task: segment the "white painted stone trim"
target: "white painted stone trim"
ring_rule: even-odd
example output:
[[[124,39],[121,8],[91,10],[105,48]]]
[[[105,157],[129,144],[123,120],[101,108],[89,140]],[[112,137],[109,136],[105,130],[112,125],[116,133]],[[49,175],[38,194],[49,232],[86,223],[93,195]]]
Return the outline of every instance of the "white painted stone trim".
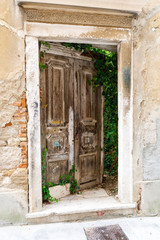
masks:
[[[28,153],[29,175],[29,211],[31,212],[38,211],[42,209],[42,187],[41,164],[41,145],[40,122],[40,101],[39,80],[40,82],[39,75],[39,43],[37,38],[33,37],[28,37],[27,35],[26,40],[26,78],[27,100],[28,114],[29,118],[28,125]]]
[[[24,6],[33,4],[38,7],[39,4],[43,4],[47,6],[47,4],[52,5],[64,6],[77,7],[94,8],[98,9],[113,10],[124,11],[137,13],[141,11],[142,7],[144,6],[147,1],[148,0],[127,0],[129,1],[123,0],[93,0],[91,1],[81,0],[40,0],[16,0],[17,4]]]
[[[92,42],[92,44],[114,45],[115,46],[116,45],[121,41],[128,41],[128,40],[131,36],[131,30],[126,28],[101,27],[75,25],[55,24],[41,23],[37,23],[25,22],[24,27],[25,35],[29,36],[33,36],[38,38],[42,40],[58,42],[64,41],[69,42],[75,42],[73,41],[79,42],[86,43]],[[98,35],[101,35],[101,38],[97,38],[96,31],[98,31]],[[116,30],[116,34],[115,36],[115,32]]]
[[[27,219],[37,218],[46,217],[47,217],[53,214],[60,215],[67,214],[84,213],[104,211],[110,210],[109,211],[125,209],[135,209],[137,205],[135,204],[137,203],[128,204],[116,203],[112,203],[108,204],[108,203],[105,205],[101,205],[103,206],[96,205],[94,208],[93,205],[89,205],[82,207],[84,206],[79,207],[77,203],[77,208],[73,210],[72,207],[65,209],[65,212],[64,210],[64,206],[63,208],[57,207],[56,208],[54,207],[47,208],[42,211],[33,213],[30,213],[26,215]],[[66,202],[65,203],[66,205]]]
[[[119,200],[124,203],[132,203],[133,201],[133,158],[132,154],[133,144],[133,114],[132,110],[133,110],[132,106],[133,102],[132,99],[133,87],[132,80],[131,51],[131,40],[127,42],[121,42],[118,46],[118,116],[119,120],[118,125],[118,133],[119,137],[118,144],[118,192]]]
[[[78,26],[36,23],[25,23],[26,45],[26,66],[27,88],[27,98],[29,117],[28,129],[29,153],[29,198],[30,212],[39,211],[42,207],[41,176],[41,159],[40,154],[41,150],[40,133],[40,115],[39,78],[39,55],[38,40],[43,40],[57,42],[61,41],[68,42],[75,42],[109,45],[118,45],[119,65],[118,81],[119,89],[118,97],[119,99],[119,144],[119,175],[118,182],[119,188],[118,193],[121,203],[133,203],[133,186],[132,167],[133,161],[132,156],[133,134],[133,110],[132,106],[133,102],[132,97],[133,87],[131,75],[132,68],[131,63],[132,60],[131,55],[132,44],[131,46],[131,30],[127,29],[122,29],[99,27]],[[35,119],[34,117],[35,111],[34,106],[34,102],[36,102],[37,108],[37,114]],[[127,88],[127,80],[129,85]]]

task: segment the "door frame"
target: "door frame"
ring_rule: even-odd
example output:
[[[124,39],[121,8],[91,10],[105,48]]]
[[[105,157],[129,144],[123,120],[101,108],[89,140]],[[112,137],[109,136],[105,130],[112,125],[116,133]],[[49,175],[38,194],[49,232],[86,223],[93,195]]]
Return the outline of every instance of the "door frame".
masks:
[[[25,29],[26,53],[26,84],[27,96],[28,118],[29,116],[28,125],[28,153],[29,175],[29,211],[32,212],[40,211],[42,208],[42,188],[41,165],[41,145],[40,122],[40,84],[39,61],[39,41],[66,42],[86,43],[110,46],[117,46],[118,58],[118,115],[119,119],[118,128],[119,141],[118,146],[119,146],[118,161],[118,194],[119,200],[123,203],[133,203],[133,167],[132,169],[133,161],[132,157],[133,141],[133,89],[132,66],[132,38],[131,29],[127,28],[98,27],[88,26],[57,24],[37,23],[25,22]]]

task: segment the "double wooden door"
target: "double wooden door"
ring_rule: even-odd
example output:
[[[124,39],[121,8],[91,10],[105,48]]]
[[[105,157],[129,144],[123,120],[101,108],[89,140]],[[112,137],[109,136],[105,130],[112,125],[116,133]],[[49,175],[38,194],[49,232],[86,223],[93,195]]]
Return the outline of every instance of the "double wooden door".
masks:
[[[74,164],[76,168],[75,176],[81,189],[93,186],[100,183],[102,179],[101,158],[101,93],[101,89],[98,87],[95,93],[90,83],[94,74],[95,74],[94,65],[91,58],[82,55],[73,50],[71,50],[60,45],[52,44],[50,50],[46,51],[45,59],[46,69],[41,74],[41,121],[42,149],[45,145],[47,148],[46,165],[47,163],[46,176],[47,182],[59,183],[59,177],[69,172]]]

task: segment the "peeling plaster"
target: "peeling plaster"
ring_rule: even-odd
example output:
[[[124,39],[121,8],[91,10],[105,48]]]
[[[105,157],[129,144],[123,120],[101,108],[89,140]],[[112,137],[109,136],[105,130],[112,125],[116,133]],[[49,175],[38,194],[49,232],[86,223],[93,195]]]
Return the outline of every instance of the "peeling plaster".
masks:
[[[160,144],[160,119],[157,119],[156,130],[156,138],[157,140],[155,145],[147,144],[147,145],[143,150],[143,179],[146,181],[160,180]]]
[[[122,69],[123,74],[123,78],[125,85],[126,88],[129,89],[130,89],[130,68],[128,67],[126,67]]]
[[[25,34],[24,36],[24,31],[22,30],[18,30],[14,28],[4,21],[2,20],[0,20],[0,26],[2,26],[6,28],[10,31],[17,35],[18,37],[23,38],[24,38]]]

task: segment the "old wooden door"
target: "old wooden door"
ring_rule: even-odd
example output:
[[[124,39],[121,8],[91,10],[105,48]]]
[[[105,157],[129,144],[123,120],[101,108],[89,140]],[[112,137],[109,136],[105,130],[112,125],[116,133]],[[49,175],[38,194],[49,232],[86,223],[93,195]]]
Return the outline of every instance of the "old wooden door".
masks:
[[[81,188],[86,188],[97,184],[101,182],[100,170],[101,150],[100,152],[101,134],[101,120],[100,116],[101,112],[101,94],[98,88],[95,94],[89,83],[95,73],[93,63],[91,58],[83,56],[72,49],[71,50],[59,45],[52,44],[50,50],[46,50],[45,63],[48,67],[41,74],[41,121],[42,147],[47,146],[48,151],[46,156],[47,168],[47,182],[51,182],[58,183],[60,176],[68,173],[74,163],[77,169],[76,178]]]
[[[77,170],[76,174],[76,178],[81,189],[93,186],[101,182],[101,178],[100,174],[101,146],[101,100],[101,89],[97,88],[96,92],[94,92],[92,86],[88,83],[90,83],[95,73],[93,61],[81,60],[75,60],[75,68],[74,91],[74,102],[75,124],[75,165]]]

